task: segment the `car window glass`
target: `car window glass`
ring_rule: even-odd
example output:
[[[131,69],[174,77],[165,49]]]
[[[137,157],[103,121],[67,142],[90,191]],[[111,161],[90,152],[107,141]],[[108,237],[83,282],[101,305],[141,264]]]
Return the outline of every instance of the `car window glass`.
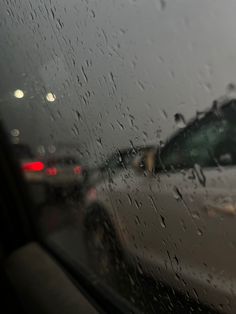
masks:
[[[0,111],[1,119],[23,178],[27,185],[33,206],[28,215],[34,223],[37,238],[53,253],[57,253],[66,269],[69,264],[77,276],[80,271],[94,287],[100,287],[108,299],[113,291],[117,305],[120,299],[133,308],[143,313],[236,313],[236,227],[236,41],[234,40],[236,0],[112,0],[33,0],[27,1],[1,0],[0,5]]]

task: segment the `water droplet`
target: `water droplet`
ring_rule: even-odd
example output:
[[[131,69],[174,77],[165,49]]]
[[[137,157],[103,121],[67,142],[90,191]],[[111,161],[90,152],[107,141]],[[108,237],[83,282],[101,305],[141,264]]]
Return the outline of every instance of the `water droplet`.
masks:
[[[133,127],[134,125],[134,121],[135,117],[129,114],[129,117],[128,115],[130,126]]]
[[[175,277],[179,282],[181,279],[181,278],[179,274],[177,273],[175,273]]]
[[[56,152],[56,148],[55,145],[49,145],[48,148],[48,152],[53,154],[54,153]]]
[[[58,18],[57,21],[57,27],[59,30],[63,28],[64,27],[64,23],[61,21],[62,20]]]
[[[180,223],[183,230],[184,231],[188,230],[187,229],[186,225],[184,221],[185,220],[181,220]],[[182,240],[181,241],[182,243]]]
[[[81,71],[83,75],[83,77],[85,82],[88,83],[88,78],[85,71],[83,66],[81,67]]]
[[[76,110],[75,114],[76,112],[76,116],[79,121],[82,120],[81,117],[81,116],[80,112]]]
[[[117,119],[117,123],[122,131],[123,129],[124,131],[124,127],[122,123],[120,123]]]
[[[161,215],[160,216],[160,223],[162,228],[166,228],[165,218]]]
[[[158,212],[158,210],[157,205],[156,205],[154,200],[152,196],[150,195],[149,194],[149,198],[154,209],[157,214]]]
[[[186,125],[185,119],[183,115],[179,113],[176,113],[174,116],[175,122],[178,128],[184,128]]]
[[[137,81],[137,84],[142,91],[144,91],[145,90],[145,86],[144,85],[141,81]]]
[[[95,13],[93,9],[91,9],[90,12],[92,17],[95,18]]]
[[[192,218],[196,219],[197,220],[201,219],[200,218],[200,214],[198,212],[194,212],[193,214],[192,212]]]
[[[53,20],[55,17],[55,13],[52,8],[50,9]]]
[[[140,208],[142,205],[142,203],[137,201],[136,199],[135,201],[134,201],[137,208]]]
[[[198,120],[202,119],[205,115],[206,112],[204,111],[197,111],[196,113],[196,117]]]
[[[147,132],[143,131],[142,133],[145,140],[149,139],[148,138],[148,136]]]
[[[167,119],[168,117],[168,116],[165,110],[161,110],[161,112],[160,112],[163,119]]]
[[[40,155],[42,156],[45,155],[46,151],[44,146],[43,145],[39,145],[41,146],[38,146],[37,151],[39,154]]]
[[[130,194],[127,194],[128,199],[129,201],[129,203],[131,206],[133,202],[131,197]]]
[[[116,90],[117,88],[114,78],[114,76],[112,72],[110,72],[110,76],[109,74],[110,79],[113,84],[114,89]]]
[[[135,283],[132,277],[130,276],[132,275],[128,275],[130,282],[132,286],[135,286]]]
[[[97,144],[101,147],[103,146],[102,143],[102,142],[101,138],[97,138],[99,139],[96,139]]]
[[[202,236],[203,234],[203,233],[199,228],[197,231],[197,235]]]
[[[175,187],[173,193],[174,198],[177,200],[181,200],[182,199],[182,195],[180,191],[177,187]]]
[[[138,261],[137,266],[138,272],[142,275],[143,275],[143,271],[141,266],[139,262]]]
[[[79,129],[77,124],[74,124],[73,129],[72,127],[72,131],[76,137],[77,136],[80,134]]]
[[[140,219],[137,215],[135,218],[135,221],[136,225],[140,225],[141,223]]]
[[[176,264],[179,264],[179,261],[176,255],[175,254],[174,259],[176,262]]]
[[[199,300],[198,295],[195,289],[193,289],[193,292],[196,299]]]

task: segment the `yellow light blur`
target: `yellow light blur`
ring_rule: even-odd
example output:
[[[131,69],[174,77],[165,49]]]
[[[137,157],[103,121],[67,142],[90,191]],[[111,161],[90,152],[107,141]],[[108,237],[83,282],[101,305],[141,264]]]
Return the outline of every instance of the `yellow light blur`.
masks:
[[[48,100],[46,101],[53,102],[56,100],[56,95],[50,92],[46,94],[46,98]]]
[[[18,89],[14,91],[14,97],[20,99],[24,97],[24,92],[22,90]]]

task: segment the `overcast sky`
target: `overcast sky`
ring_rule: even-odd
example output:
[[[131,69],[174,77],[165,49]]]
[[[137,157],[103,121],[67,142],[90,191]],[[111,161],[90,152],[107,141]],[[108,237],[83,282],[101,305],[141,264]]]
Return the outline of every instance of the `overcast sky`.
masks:
[[[235,22],[236,2],[232,0],[191,0],[166,1],[165,5],[157,0],[118,0],[114,1],[106,0],[83,1],[79,0],[21,1],[17,5],[11,1],[2,1],[0,13],[0,65],[1,69],[0,92],[1,115],[8,131],[15,128],[20,129],[20,140],[30,144],[34,149],[43,144],[66,143],[77,148],[84,154],[86,161],[94,162],[111,153],[114,149],[129,146],[131,142],[135,145],[157,143],[165,138],[175,130],[174,115],[181,112],[187,120],[200,111],[209,107],[214,99],[225,94],[227,84],[236,82],[236,43]],[[15,99],[13,94],[16,89],[24,90],[25,96],[21,99]],[[49,91],[56,95],[55,102],[48,102],[45,97]]]

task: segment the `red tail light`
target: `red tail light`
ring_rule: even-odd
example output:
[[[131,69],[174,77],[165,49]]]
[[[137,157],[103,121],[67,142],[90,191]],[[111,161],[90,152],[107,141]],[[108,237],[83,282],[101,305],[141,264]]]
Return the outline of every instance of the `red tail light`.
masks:
[[[75,174],[81,174],[82,172],[82,167],[80,166],[76,166],[76,168],[75,166],[73,170]]]
[[[46,174],[50,176],[55,176],[59,173],[58,172],[57,168],[53,167],[51,168],[47,168],[46,170]]]
[[[23,163],[22,166],[22,170],[25,172],[38,172],[42,171],[45,167],[44,163],[38,161],[36,162],[31,162]]]

